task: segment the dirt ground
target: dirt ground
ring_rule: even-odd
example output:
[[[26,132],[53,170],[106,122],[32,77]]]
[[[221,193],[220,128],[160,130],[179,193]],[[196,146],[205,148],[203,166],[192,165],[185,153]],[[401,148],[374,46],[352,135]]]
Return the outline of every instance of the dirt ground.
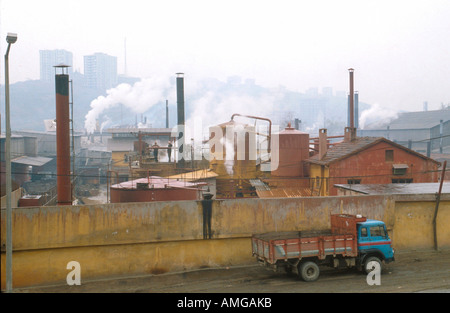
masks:
[[[256,264],[248,266],[213,269],[205,269],[189,272],[108,279],[93,281],[82,281],[80,286],[73,286],[63,285],[14,289],[15,293],[179,293],[411,293],[415,292],[450,293],[450,250],[438,251],[410,251],[396,253],[396,261],[384,266],[381,278],[381,285],[368,285],[365,275],[353,269],[345,269],[337,270],[330,268],[321,268],[321,273],[318,281],[310,283],[305,282],[294,276],[290,276],[284,273],[276,273]]]

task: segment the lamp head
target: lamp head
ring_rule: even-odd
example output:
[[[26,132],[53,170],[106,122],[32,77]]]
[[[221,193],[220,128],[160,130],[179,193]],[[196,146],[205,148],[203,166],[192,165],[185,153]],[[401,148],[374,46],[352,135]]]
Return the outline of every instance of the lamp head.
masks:
[[[7,43],[12,44],[14,44],[17,40],[17,34],[13,33],[8,33],[6,39]]]

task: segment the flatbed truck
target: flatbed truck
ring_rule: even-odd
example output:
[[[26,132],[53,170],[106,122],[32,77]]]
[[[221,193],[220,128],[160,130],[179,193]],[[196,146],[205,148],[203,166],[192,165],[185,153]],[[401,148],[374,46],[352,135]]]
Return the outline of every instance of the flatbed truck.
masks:
[[[378,265],[381,272],[383,264],[395,261],[394,250],[384,222],[365,218],[360,215],[338,214],[330,214],[331,229],[315,231],[302,231],[272,232],[252,235],[252,254],[262,264],[276,271],[283,270],[287,272],[296,274],[305,281],[311,282],[319,278],[320,271],[319,266],[328,266],[336,268],[345,267],[354,267],[368,274],[372,270]]]

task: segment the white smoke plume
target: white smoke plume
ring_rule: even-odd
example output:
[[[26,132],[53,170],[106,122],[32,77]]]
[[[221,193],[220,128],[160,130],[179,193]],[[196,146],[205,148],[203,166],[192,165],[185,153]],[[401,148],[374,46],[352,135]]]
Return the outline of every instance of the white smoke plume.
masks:
[[[101,96],[91,102],[91,109],[85,117],[85,127],[88,133],[93,133],[96,127],[97,119],[102,116],[106,110],[113,108],[120,104],[122,104],[126,110],[138,114],[144,113],[146,111],[156,104],[166,100],[168,95],[171,91],[171,86],[170,81],[158,78],[150,78],[148,79],[144,79],[136,83],[132,86],[128,84],[121,84],[114,88],[107,91],[107,96]]]
[[[381,107],[377,102],[368,109],[363,111],[360,116],[359,127],[362,129],[370,125],[370,127],[383,127],[390,122],[398,117],[398,111],[390,108]]]
[[[185,82],[185,113],[186,127],[184,136],[188,143],[193,138],[197,144],[209,137],[209,127],[230,121],[231,117],[234,113],[268,118],[272,116],[274,106],[281,101],[282,94],[277,90],[264,90],[252,93],[242,84],[230,87],[228,84],[212,79],[197,80],[186,77]],[[144,113],[158,103],[164,103],[167,98],[173,106],[176,102],[176,81],[171,77],[164,79],[151,78],[143,80],[131,86],[127,84],[120,85],[113,89],[107,91],[107,96],[101,96],[91,102],[91,109],[85,119],[85,127],[88,133],[92,133],[99,119],[105,119],[106,110],[122,105],[124,115],[131,113],[136,114]],[[254,120],[247,120],[237,116],[236,120],[245,123],[254,123]],[[155,117],[161,121],[163,117]],[[267,122],[259,121],[262,125]],[[108,120],[108,125],[113,122]]]

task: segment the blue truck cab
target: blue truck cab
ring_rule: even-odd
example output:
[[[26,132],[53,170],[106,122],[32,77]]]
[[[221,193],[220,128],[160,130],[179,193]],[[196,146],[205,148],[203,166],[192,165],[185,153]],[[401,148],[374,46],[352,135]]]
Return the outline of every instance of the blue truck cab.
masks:
[[[391,240],[386,229],[385,223],[377,220],[367,219],[366,221],[357,223],[358,250],[359,252],[360,264],[366,267],[366,264],[371,261],[376,261],[381,264],[382,260],[387,263],[395,261],[394,250],[391,244]]]

